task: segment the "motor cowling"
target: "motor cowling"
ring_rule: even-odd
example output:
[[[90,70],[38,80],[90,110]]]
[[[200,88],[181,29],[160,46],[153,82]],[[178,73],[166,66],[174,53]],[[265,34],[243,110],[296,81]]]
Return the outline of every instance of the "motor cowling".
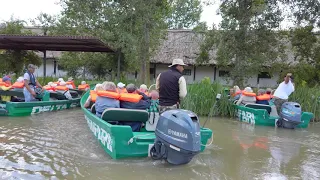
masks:
[[[302,122],[301,120],[302,112],[301,105],[295,102],[286,102],[282,104],[281,109],[280,118],[277,122],[277,126],[280,127],[286,128],[293,129]]]
[[[200,152],[201,148],[201,143],[200,128],[199,119],[197,115],[191,111],[178,109],[179,110],[172,110],[166,111],[162,113],[157,124],[155,132],[156,137],[154,145],[150,151],[151,157],[154,159],[166,159],[168,163],[177,165],[181,164],[185,164],[191,161],[194,156]]]

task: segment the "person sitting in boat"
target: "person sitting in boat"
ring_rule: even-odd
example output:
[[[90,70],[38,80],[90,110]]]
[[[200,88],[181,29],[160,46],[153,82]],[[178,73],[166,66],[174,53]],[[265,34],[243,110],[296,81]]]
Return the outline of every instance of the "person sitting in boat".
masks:
[[[2,81],[0,85],[0,87],[3,91],[7,91],[11,89],[12,88],[11,85],[11,80],[10,76],[4,76],[2,79]],[[11,98],[13,97],[9,96],[1,96],[1,100],[7,102],[11,101]]]
[[[234,95],[233,94],[234,100],[239,100],[241,96],[242,92],[240,88],[239,89],[239,85],[238,87],[237,85],[233,87]]]
[[[90,91],[90,94],[87,99],[84,105],[85,108],[89,108],[91,105],[91,104],[96,102],[97,95],[97,91],[102,91],[104,90],[102,86],[102,84],[96,84],[96,85],[94,89],[95,90]]]
[[[61,81],[59,86],[56,86],[55,89],[59,91],[59,90],[62,91],[63,91],[63,95],[68,99],[72,99],[72,97],[68,87],[67,86],[66,82],[62,81]]]
[[[143,93],[138,90],[137,89],[134,84],[128,84],[127,87],[127,93],[122,93],[122,95],[120,97],[120,106],[121,108],[132,109],[146,110],[149,108],[151,104],[150,97],[149,97]],[[140,122],[119,122],[119,124],[132,126],[131,127],[133,132],[139,132],[142,125],[142,123]]]
[[[289,73],[284,77],[284,81],[281,83],[280,83],[278,87],[274,93],[274,105],[276,106],[277,110],[278,113],[280,114],[281,107],[283,103],[287,102],[289,97],[294,91],[295,90],[294,85],[292,81],[292,75],[293,74]]]
[[[120,93],[127,93],[127,91],[125,87],[125,86],[126,85],[121,82],[120,81],[117,85],[117,92]]]
[[[82,81],[80,85],[78,86],[78,90],[82,90],[86,91],[90,89],[90,86],[85,82],[87,81]]]
[[[150,93],[151,100],[151,104],[149,110],[152,110],[152,112],[159,112],[159,95],[158,91],[154,90],[153,89]]]
[[[266,91],[263,89],[259,89],[258,92],[258,96],[255,98],[257,99],[256,103],[258,104],[269,105],[270,95],[266,94]]]
[[[12,88],[17,89],[23,89],[24,87],[24,78],[23,77],[19,77],[16,81],[16,82],[12,84]]]
[[[143,85],[140,85],[139,91],[147,95],[148,96],[149,96],[148,89],[148,88],[145,84],[141,84]]]
[[[24,75],[24,82],[25,84],[23,92],[24,93],[25,101],[26,102],[28,102],[35,101],[36,93],[35,91],[36,87],[43,89],[42,88],[42,87],[40,83],[39,83],[34,75],[35,69],[36,68],[35,65],[31,64],[28,65],[28,69],[27,71]]]
[[[273,98],[272,91],[274,91],[270,88],[267,88],[266,90],[266,94],[270,96],[270,100],[271,99]]]
[[[44,88],[44,89],[50,92],[54,92],[55,91],[55,87],[58,85],[54,84],[56,83],[50,82],[42,88]]]
[[[67,82],[65,83],[67,83],[67,87],[70,89],[76,89],[76,87],[74,83],[74,79],[71,77],[69,77]]]
[[[246,87],[242,93],[242,94],[240,98],[237,102],[236,104],[239,105],[244,105],[248,103],[256,103],[256,95],[257,94],[253,93],[253,91],[251,87]]]
[[[96,111],[96,115],[99,117],[101,117],[101,116],[104,111],[105,110],[109,108],[120,108],[120,103],[118,99],[113,97],[111,93],[115,93],[119,96],[118,92],[117,94],[116,85],[112,82],[104,82],[102,85],[102,87],[103,91],[112,92],[107,95],[100,94],[99,93],[96,99],[95,107]]]

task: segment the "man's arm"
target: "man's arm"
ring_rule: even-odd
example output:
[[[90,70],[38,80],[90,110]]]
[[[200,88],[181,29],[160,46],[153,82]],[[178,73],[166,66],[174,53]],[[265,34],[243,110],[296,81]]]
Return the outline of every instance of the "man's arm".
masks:
[[[161,73],[160,73],[157,78],[156,81],[156,90],[159,91],[160,86],[160,82],[159,81]]]
[[[36,80],[36,85],[40,88],[42,88],[41,84],[37,81],[39,80]]]
[[[238,101],[237,101],[236,105],[240,105],[243,99],[243,97],[242,95]]]
[[[187,93],[187,87],[185,78],[182,76],[181,76],[179,80],[179,95],[180,99],[182,99],[186,97]]]

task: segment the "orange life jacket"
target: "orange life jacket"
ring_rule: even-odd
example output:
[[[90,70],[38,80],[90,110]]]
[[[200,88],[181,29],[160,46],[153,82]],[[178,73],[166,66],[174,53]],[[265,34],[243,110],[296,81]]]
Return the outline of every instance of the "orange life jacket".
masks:
[[[0,78],[0,82],[2,82],[2,78]]]
[[[23,88],[24,86],[24,82],[16,82],[11,86],[14,88]]]
[[[87,84],[83,84],[85,85],[80,85],[78,86],[78,90],[87,90],[85,89],[89,88],[91,87]]]
[[[68,85],[72,85],[73,89],[77,88],[76,87],[73,81],[67,81],[66,84]]]
[[[123,93],[127,93],[127,92],[126,88],[120,89],[121,88],[117,88],[117,92],[120,94]]]
[[[95,92],[97,93],[97,96],[106,97],[114,99],[117,99],[118,100],[120,96],[120,94],[116,92],[106,91],[102,90],[104,91],[99,91]]]
[[[58,81],[56,82],[52,82],[55,84],[60,85],[60,82]]]
[[[258,100],[270,100],[271,98],[271,96],[267,94],[262,94],[264,95],[260,95],[255,98]]]
[[[55,89],[57,90],[64,91],[68,91],[69,89],[65,86],[56,86]]]
[[[255,93],[245,92],[246,91],[242,92],[242,95],[254,97],[256,97],[256,94]]]
[[[55,91],[55,88],[47,85],[43,87],[45,90],[49,91],[50,90]]]
[[[1,81],[0,84],[0,86],[10,87],[11,85],[12,84],[8,84],[6,83]]]
[[[122,93],[121,95],[120,93],[120,96],[119,100],[121,101],[125,101],[130,102],[137,103],[142,99],[142,95],[130,93]]]
[[[98,95],[96,91],[92,90],[90,90],[90,94],[91,100],[92,102],[96,102],[96,99]]]

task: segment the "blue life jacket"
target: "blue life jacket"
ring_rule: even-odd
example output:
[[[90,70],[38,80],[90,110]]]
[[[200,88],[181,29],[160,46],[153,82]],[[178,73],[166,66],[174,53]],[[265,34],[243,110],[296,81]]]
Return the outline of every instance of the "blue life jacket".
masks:
[[[27,85],[33,85],[35,87],[36,85],[36,81],[34,75],[28,71],[27,72],[30,78],[29,84]]]

